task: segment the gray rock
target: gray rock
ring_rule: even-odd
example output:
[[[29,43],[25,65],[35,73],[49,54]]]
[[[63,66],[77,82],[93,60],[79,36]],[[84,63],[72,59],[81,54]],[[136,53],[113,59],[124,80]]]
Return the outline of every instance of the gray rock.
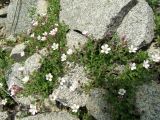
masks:
[[[7,112],[0,112],[0,120],[6,120],[8,116]]]
[[[6,15],[7,13],[8,6],[4,6],[6,7],[0,9],[0,16]]]
[[[97,120],[111,120],[108,110],[107,100],[106,100],[104,95],[106,95],[105,91],[103,89],[99,89],[97,88],[93,90],[91,90],[90,95],[88,98],[86,106],[89,113],[90,114]]]
[[[7,76],[7,84],[9,89],[13,86],[11,85],[16,85],[20,87],[24,87],[23,86],[21,79],[23,78],[23,75],[21,71],[19,71],[19,68],[23,67],[22,66],[22,65],[18,63],[14,63],[16,64],[13,64],[11,68],[7,73],[6,78]]]
[[[23,43],[16,45],[12,50],[10,55],[14,60],[18,62],[19,61],[23,58],[25,57],[20,55],[22,54],[20,53],[24,52],[24,51],[26,47],[27,46]]]
[[[38,70],[41,66],[41,62],[42,58],[41,55],[40,55],[37,53],[34,54],[25,61],[24,66],[24,73],[23,71],[24,75],[29,75],[33,73],[34,71]]]
[[[36,53],[34,54],[27,59],[24,64],[24,66],[21,64],[17,63],[13,64],[11,68],[7,73],[6,78],[7,76],[7,84],[10,89],[13,86],[11,85],[16,85],[22,88],[23,88],[23,84],[22,79],[26,76],[30,76],[33,72],[38,70],[41,66],[41,62],[42,58],[40,54]],[[19,68],[23,68],[23,70],[19,70]]]
[[[61,112],[56,112],[43,114],[39,114],[34,116],[31,116],[23,118],[18,119],[18,118],[15,120],[79,120],[79,119],[72,115],[67,112],[63,111]]]
[[[36,13],[43,16],[45,14],[47,14],[48,3],[47,0],[38,0],[37,3],[37,8]]]
[[[9,37],[11,35],[15,36],[14,35],[23,33],[27,33],[27,30],[31,29],[31,23],[34,18],[35,20],[36,15],[40,13],[37,12],[46,12],[48,6],[42,4],[46,2],[44,2],[46,0],[26,0],[28,1],[24,0],[11,0],[8,8],[8,12],[6,24],[6,36]],[[33,9],[35,9],[35,15],[30,16],[32,15],[30,14],[33,14]],[[43,2],[43,3],[40,3],[42,2]]]
[[[98,39],[102,39],[105,35],[106,32],[117,28],[121,22],[123,18],[136,3],[136,0],[100,0],[102,1],[94,0],[72,0],[72,2],[69,0],[61,0],[61,7],[62,11],[60,13],[60,19],[61,23],[63,21],[73,30],[78,30],[82,32],[84,31],[88,31],[88,33],[93,35],[94,38]]]
[[[85,94],[81,87],[88,83],[90,81],[86,76],[84,69],[82,66],[76,65],[74,68],[69,71],[68,72],[64,77],[59,80],[61,81],[62,79],[66,81],[64,83],[63,81],[63,85],[59,85],[58,88],[53,91],[52,95],[50,95],[50,99],[54,101],[54,100],[58,101],[65,106],[72,107],[74,103],[75,104],[81,106],[85,106],[87,101],[88,95]],[[75,89],[71,90],[71,88],[74,86],[76,86]]]
[[[46,48],[41,49],[43,50],[39,50],[39,54],[43,57],[47,56],[49,53],[48,49]]]
[[[159,54],[160,56],[160,47],[156,47],[156,43],[152,43],[150,47],[147,52],[148,52],[149,57],[152,58],[150,57],[154,54]]]
[[[11,0],[8,8],[8,12],[6,24],[6,30],[7,34],[6,32],[7,37],[11,35],[17,34],[25,32],[29,29],[30,29],[31,25],[32,18],[30,17],[30,13],[33,8],[35,8],[36,4],[35,6],[37,0],[26,0],[28,1],[22,0],[24,1],[16,0]]]
[[[134,45],[136,47],[140,47],[145,45],[149,43],[153,40],[154,34],[154,25],[155,27],[154,21],[154,17],[153,12],[151,8],[145,0],[138,0],[138,4],[130,10],[128,14],[125,17],[122,23],[118,29],[117,30],[119,37],[126,36],[126,40],[128,40],[129,45]]]
[[[160,85],[153,81],[152,82],[151,84],[145,84],[139,87],[136,94],[136,103],[137,107],[140,111],[141,115],[141,120],[159,120],[160,118],[160,113],[159,115],[160,111]]]
[[[28,106],[34,102],[36,101],[35,97],[31,96],[23,97],[24,96],[19,96],[16,100],[20,103],[24,105],[28,105]]]
[[[67,47],[72,49],[72,50],[76,49],[80,49],[81,50],[83,46],[84,46],[87,41],[87,38],[84,36],[76,32],[71,30],[69,33],[68,32],[66,36],[67,42]]]

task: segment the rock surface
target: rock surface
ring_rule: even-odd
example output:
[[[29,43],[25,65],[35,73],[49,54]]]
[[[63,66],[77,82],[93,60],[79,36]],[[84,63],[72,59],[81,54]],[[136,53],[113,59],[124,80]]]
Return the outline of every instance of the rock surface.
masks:
[[[152,43],[149,49],[148,50],[148,54],[151,59],[151,56],[155,54],[159,54],[160,56],[160,47],[156,47],[156,43]]]
[[[23,65],[19,63],[15,63],[8,72],[6,76],[7,76],[7,84],[9,88],[13,85],[16,85],[22,88],[23,88],[23,84],[22,79],[23,78],[26,76],[30,76],[33,72],[38,70],[40,68],[41,64],[42,56],[37,53],[34,54],[27,59],[24,64],[25,65]],[[24,68],[21,70],[19,69]]]
[[[31,29],[31,23],[33,19],[35,19],[36,14],[39,14],[39,12],[45,12],[47,11],[47,7],[49,6],[42,4],[46,2],[46,0],[21,0],[23,1],[19,0],[11,0],[8,8],[8,12],[6,24],[6,36],[9,37],[11,35],[19,34],[24,33],[26,33],[28,29]],[[31,16],[31,14],[33,11],[33,9],[36,9],[35,15],[33,16]],[[45,14],[47,13],[43,13]]]
[[[6,15],[7,13],[7,11],[8,7],[6,5],[5,7],[0,9],[0,16]]]
[[[153,12],[151,8],[145,0],[138,0],[138,4],[130,10],[128,14],[125,17],[122,23],[117,30],[118,33],[120,37],[125,36],[126,38],[126,39],[130,45],[134,45],[136,47],[140,47],[145,45],[149,43],[153,40],[154,36],[154,17]]]
[[[73,0],[72,2],[69,0],[61,0],[61,6],[62,10],[60,13],[60,21],[64,21],[72,30],[78,30],[82,32],[83,31],[88,31],[88,33],[93,35],[96,39],[102,39],[104,36],[107,30],[111,28],[112,25],[113,27],[113,22],[115,22],[115,18],[117,20],[116,23],[117,25],[122,19],[136,3],[136,0],[103,0],[99,1],[95,0],[88,0],[90,1],[84,0]]]
[[[60,79],[60,84],[58,88],[53,91],[52,95],[50,95],[50,99],[54,101],[55,100],[59,102],[65,106],[72,107],[75,103],[75,105],[84,106],[86,105],[86,100],[87,102],[88,95],[85,94],[81,87],[85,85],[83,84],[87,84],[90,81],[86,76],[84,69],[82,66],[76,65],[74,68],[69,71],[68,72],[64,77]]]
[[[8,116],[7,112],[0,112],[0,120],[6,120]]]
[[[25,56],[21,56],[21,53],[23,53],[26,47],[25,43],[22,43],[17,45],[12,49],[10,56],[12,56],[14,60],[18,62],[19,61]]]
[[[137,92],[136,97],[136,103],[137,107],[140,111],[141,115],[141,120],[159,120],[160,118],[160,113],[159,115],[160,111],[160,85],[153,81],[152,82],[151,84],[147,84],[140,86]]]
[[[79,119],[72,115],[64,111],[60,112],[56,112],[43,114],[39,114],[34,116],[30,116],[25,118],[22,118],[18,119],[18,118],[15,120],[79,120]]]
[[[76,32],[71,30],[70,32],[69,30],[69,34],[68,32],[66,36],[67,42],[67,47],[73,49],[73,50],[76,49],[82,49],[84,45],[87,41],[87,38],[84,36]]]
[[[8,72],[6,76],[7,78],[7,84],[9,89],[13,86],[11,85],[16,85],[20,87],[23,87],[22,81],[23,75],[21,71],[19,71],[19,67],[20,68],[23,66],[21,64],[17,63],[16,63],[12,65],[10,70]]]
[[[88,98],[87,102],[86,107],[89,113],[97,120],[111,120],[108,110],[107,105],[107,101],[104,97],[105,93],[106,94],[104,90],[102,89],[97,89],[99,88],[95,89],[90,92],[90,96]]]

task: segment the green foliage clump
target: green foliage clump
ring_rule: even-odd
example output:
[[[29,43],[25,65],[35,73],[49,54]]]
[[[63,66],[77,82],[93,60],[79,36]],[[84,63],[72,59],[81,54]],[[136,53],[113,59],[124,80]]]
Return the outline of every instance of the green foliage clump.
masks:
[[[38,18],[39,25],[37,27],[33,28],[32,32],[36,35],[35,36],[41,35],[45,32],[49,33],[53,28],[58,28],[58,31],[55,36],[48,35],[46,41],[41,41],[37,40],[37,37],[33,38],[29,37],[24,38],[29,42],[27,44],[28,46],[25,52],[29,55],[30,55],[43,48],[46,47],[49,52],[49,55],[48,55],[43,59],[41,68],[36,72],[32,75],[30,82],[25,85],[22,95],[40,95],[44,97],[48,97],[48,96],[53,90],[57,81],[58,77],[62,75],[63,71],[63,64],[61,61],[61,57],[62,53],[64,53],[66,48],[65,46],[66,42],[65,40],[67,28],[63,23],[59,23],[59,17],[58,19],[59,13],[60,8],[59,3],[60,5],[59,0],[49,0],[48,14],[44,17]],[[48,73],[51,73],[53,76],[53,80],[51,81],[47,81],[45,77]],[[52,50],[51,46],[52,46],[53,43],[57,43],[60,45],[59,46],[58,50]],[[40,25],[44,22],[46,22],[45,25]],[[55,24],[58,24],[58,26],[55,26]]]
[[[8,103],[7,101],[8,104],[13,104],[14,102],[7,91],[7,86],[5,76],[5,72],[13,62],[9,55],[9,53],[4,50],[0,49],[0,82],[2,85],[2,87],[0,87],[0,99],[7,99]]]
[[[150,68],[148,69],[144,68],[143,65],[144,60],[149,60],[147,52],[143,50],[139,50],[135,53],[130,53],[126,44],[123,40],[120,40],[116,35],[112,37],[104,40],[103,39],[102,43],[98,43],[91,40],[89,40],[88,44],[87,44],[85,49],[81,52],[76,54],[74,59],[80,61],[76,61],[87,67],[90,76],[93,81],[91,84],[92,87],[100,87],[106,89],[108,102],[110,105],[110,110],[112,117],[113,120],[135,120],[139,118],[139,114],[136,109],[135,104],[135,94],[137,86],[151,81],[158,68],[158,66],[156,67],[152,67],[156,64],[151,61],[150,62]],[[101,46],[107,43],[111,49],[111,51],[107,54],[101,53]],[[118,93],[120,88],[121,89],[127,90],[125,95],[119,95]],[[136,63],[136,68],[135,70],[131,70],[130,65],[132,63]]]

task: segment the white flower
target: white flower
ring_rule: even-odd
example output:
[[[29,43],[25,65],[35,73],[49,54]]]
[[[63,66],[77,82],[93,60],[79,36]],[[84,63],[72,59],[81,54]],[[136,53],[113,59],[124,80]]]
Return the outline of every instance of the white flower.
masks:
[[[111,49],[112,48],[109,48],[108,44],[105,44],[101,46],[101,50],[102,48],[101,53],[103,53],[108,54]]]
[[[7,101],[7,99],[3,99],[1,102],[2,105],[6,105]]]
[[[149,61],[148,60],[144,60],[143,65],[144,68],[148,69],[150,65],[149,66]]]
[[[62,62],[66,60],[67,58],[68,57],[64,54],[62,54],[61,59]]]
[[[83,31],[82,34],[84,35],[88,35],[88,31]]]
[[[33,19],[32,24],[34,26],[38,26],[38,21],[34,21]]]
[[[38,111],[36,106],[32,104],[30,104],[30,107],[29,112],[33,115],[35,115]]]
[[[18,67],[18,71],[23,71],[24,69],[24,67],[20,67],[19,69]]]
[[[23,83],[27,83],[29,80],[29,76],[26,76],[22,79]]]
[[[3,86],[2,82],[1,84],[0,82],[0,88],[4,87]]]
[[[137,69],[136,68],[136,64],[135,63],[131,63],[130,65],[130,69],[133,70]]]
[[[42,38],[41,36],[41,41],[45,41],[47,39],[44,35]]]
[[[153,54],[152,56],[151,54],[151,59],[155,62],[160,62],[160,55],[158,54]]]
[[[55,43],[53,43],[51,47],[53,50],[57,50],[59,46],[58,42],[57,44]]]
[[[137,48],[132,45],[129,47],[129,53],[136,53],[137,49]]]
[[[119,89],[118,94],[123,96],[126,92],[126,90],[124,89]]]
[[[56,22],[55,25],[56,26],[58,27],[59,26]]]
[[[41,36],[39,35],[38,34],[37,40],[41,40]]]
[[[51,73],[50,73],[46,75],[46,80],[51,81],[52,81],[53,76],[52,75]]]
[[[45,25],[45,22],[42,22],[42,25]]]
[[[72,49],[68,49],[67,53],[68,55],[72,55],[73,54],[73,50]]]
[[[20,54],[21,58],[22,57],[26,54],[25,53],[23,50]]]
[[[58,30],[58,28],[55,28],[51,30],[49,34],[53,36],[55,36]]]
[[[29,36],[32,38],[36,37],[35,36],[35,34],[33,33]]]
[[[45,32],[44,31],[43,36],[47,36],[48,34],[49,33]]]
[[[72,112],[77,112],[80,106],[75,104],[74,104],[71,106]]]

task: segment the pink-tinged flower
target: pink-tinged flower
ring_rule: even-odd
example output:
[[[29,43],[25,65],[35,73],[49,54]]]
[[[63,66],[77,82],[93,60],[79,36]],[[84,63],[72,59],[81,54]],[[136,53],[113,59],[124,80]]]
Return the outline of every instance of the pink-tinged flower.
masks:
[[[83,31],[82,34],[86,36],[88,35],[88,31]]]
[[[14,84],[10,86],[9,85],[9,89],[11,93],[11,96],[15,96],[16,94],[22,90],[22,88]]]
[[[33,20],[32,23],[32,24],[34,27],[38,26],[38,21]]]
[[[58,28],[55,28],[51,30],[49,34],[53,36],[55,36],[58,30]]]

